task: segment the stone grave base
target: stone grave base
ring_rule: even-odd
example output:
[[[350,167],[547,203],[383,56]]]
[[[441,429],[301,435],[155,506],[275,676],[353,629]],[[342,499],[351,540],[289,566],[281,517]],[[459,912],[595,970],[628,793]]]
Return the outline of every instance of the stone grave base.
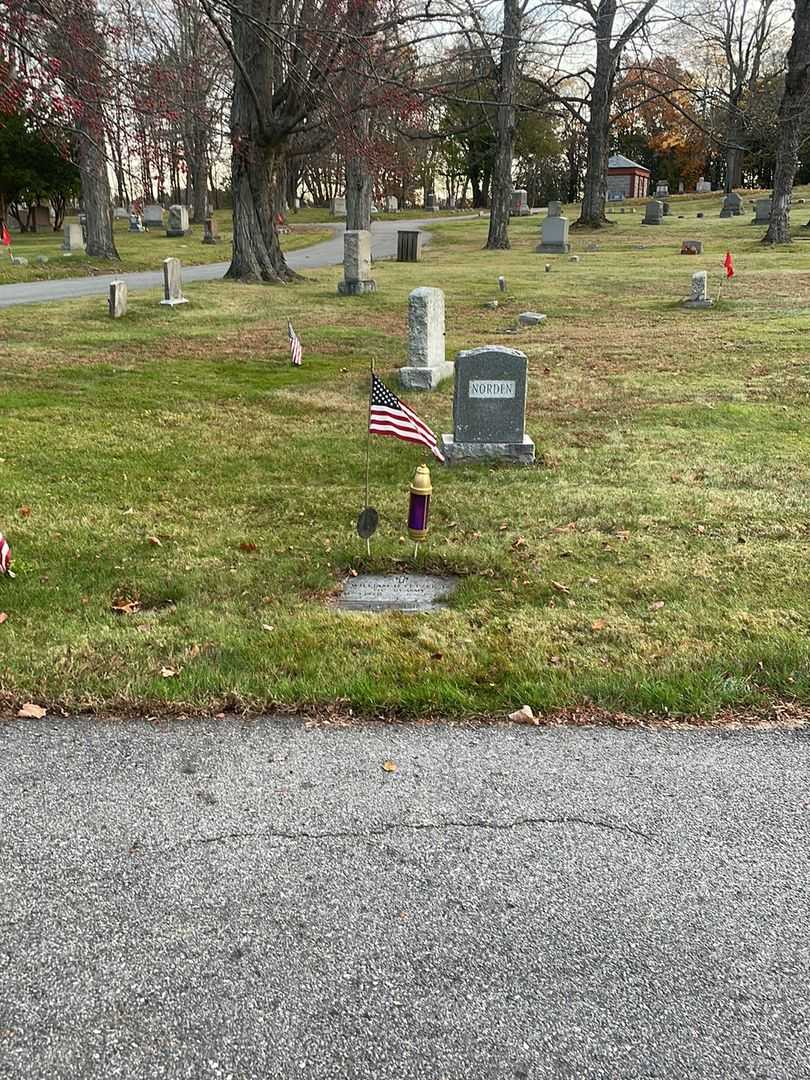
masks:
[[[697,300],[687,299],[682,302],[682,306],[687,309],[699,310],[709,308],[713,305],[714,301],[709,298],[702,300]]]
[[[160,306],[170,306],[172,307],[188,303],[188,299],[184,297],[179,298],[169,299],[164,299],[160,301]]]
[[[399,382],[402,387],[411,390],[433,390],[442,381],[447,378],[452,378],[455,370],[453,363],[444,361],[440,365],[420,366],[405,366],[399,369]]]
[[[452,434],[441,434],[440,448],[448,464],[466,461],[480,461],[496,459],[502,459],[525,465],[533,464],[535,460],[535,445],[529,434],[524,434],[522,443],[456,443]]]
[[[558,244],[548,244],[540,243],[535,249],[537,253],[550,254],[555,254],[564,255],[570,253],[570,243]]]
[[[202,243],[208,245],[217,244],[220,242],[220,238],[217,234],[217,236],[207,236],[203,238]]]
[[[170,230],[166,229],[166,238],[182,238],[187,235],[187,231],[183,230]]]
[[[341,280],[338,284],[337,292],[341,295],[355,296],[375,292],[377,288],[376,283],[373,279],[365,281],[351,281]]]

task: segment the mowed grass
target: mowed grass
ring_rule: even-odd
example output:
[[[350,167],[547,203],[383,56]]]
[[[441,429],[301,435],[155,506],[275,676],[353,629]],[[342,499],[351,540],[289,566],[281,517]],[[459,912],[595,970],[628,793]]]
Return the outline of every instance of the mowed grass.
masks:
[[[230,260],[232,237],[231,216],[229,211],[219,211],[213,214],[221,239],[218,244],[208,245],[202,243],[204,228],[202,223],[192,223],[188,234],[182,238],[167,238],[164,230],[130,234],[127,220],[114,221],[114,236],[120,259],[119,263],[111,263],[78,253],[67,256],[62,255],[63,232],[12,233],[11,253],[29,259],[29,266],[17,266],[12,263],[6,248],[0,248],[0,285],[5,284],[91,275],[160,269],[162,260],[170,256],[178,257],[185,266],[200,265]],[[287,252],[331,238],[332,228],[325,222],[321,225],[303,221],[290,221],[290,232],[282,236],[282,246]],[[40,265],[35,263],[36,256],[46,256],[49,262]],[[75,222],[79,219],[69,217],[68,222]]]
[[[0,579],[1,690],[10,704],[29,699],[75,709],[335,708],[370,715],[492,715],[527,705],[547,713],[717,718],[766,714],[810,704],[809,429],[810,244],[764,250],[749,217],[719,221],[719,197],[672,199],[673,214],[660,228],[640,227],[640,214],[615,215],[616,226],[597,235],[571,233],[580,262],[535,254],[539,217],[514,221],[511,252],[483,252],[487,222],[442,223],[421,264],[376,263],[377,294],[353,299],[336,295],[338,269],[320,271],[300,286],[279,288],[214,282],[188,285],[189,306],[159,308],[156,294],[134,294],[127,319],[111,322],[100,299],[4,311],[0,523],[11,543],[18,577]],[[363,495],[369,361],[392,387],[405,356],[406,302],[417,285],[441,286],[446,292],[448,352],[492,343],[522,348],[529,357],[528,429],[539,449],[536,468],[433,466],[432,533],[419,552],[419,569],[460,575],[459,591],[446,612],[417,616],[338,613],[331,601],[353,571],[400,571],[413,566],[413,546],[406,537],[407,488],[422,453],[403,442],[372,439],[371,494],[382,521],[369,558],[353,527]],[[710,311],[682,310],[692,271],[706,268],[716,296],[728,247],[738,272]],[[438,432],[451,430],[452,387],[408,399]],[[286,334],[288,316],[304,342],[304,368],[289,367]],[[544,326],[514,333],[515,315],[528,308],[548,313]],[[680,257],[680,240],[699,237],[707,243],[704,257]],[[502,272],[509,286],[501,308],[487,310]]]

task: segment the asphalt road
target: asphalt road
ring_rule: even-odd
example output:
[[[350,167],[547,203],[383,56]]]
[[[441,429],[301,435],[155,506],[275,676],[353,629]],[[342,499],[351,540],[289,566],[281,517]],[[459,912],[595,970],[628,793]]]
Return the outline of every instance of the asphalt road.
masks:
[[[406,726],[307,729],[300,721],[146,722],[18,721],[0,728],[0,1077],[24,1080],[311,1078],[315,1080],[483,1080],[487,1078],[798,1078],[810,1075],[810,941],[808,893],[809,732],[692,732]]]
[[[118,279],[127,281],[129,292],[163,286],[162,268],[155,271],[127,273],[115,273],[96,276],[14,284],[0,286],[0,308],[29,303],[39,303],[108,293],[110,281]],[[289,265],[300,272],[340,264],[343,260],[343,224],[335,224],[335,235],[329,240],[289,253],[286,258]],[[382,221],[372,223],[372,256],[381,259],[396,255],[397,242],[396,233],[399,228],[428,228],[436,224],[436,218],[422,220]],[[229,261],[199,266],[183,266],[183,282],[220,279],[228,269]],[[429,234],[423,239],[429,242]]]

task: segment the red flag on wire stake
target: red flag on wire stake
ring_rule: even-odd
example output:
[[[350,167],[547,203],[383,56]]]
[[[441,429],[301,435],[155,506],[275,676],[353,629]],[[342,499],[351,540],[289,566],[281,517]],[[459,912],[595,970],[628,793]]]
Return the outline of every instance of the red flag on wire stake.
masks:
[[[0,243],[9,249],[9,253],[11,256],[11,236],[4,221],[2,224],[2,229],[0,232]]]
[[[426,446],[440,462],[444,462],[445,458],[439,449],[435,434],[417,415],[383,384],[373,371],[369,415],[369,433],[392,437],[417,444]]]
[[[294,330],[291,321],[288,319],[288,337],[289,341],[291,362],[292,366],[302,366],[302,346],[300,340]]]
[[[723,263],[726,273],[727,279],[731,279],[735,273],[733,258],[731,252],[727,250]]]

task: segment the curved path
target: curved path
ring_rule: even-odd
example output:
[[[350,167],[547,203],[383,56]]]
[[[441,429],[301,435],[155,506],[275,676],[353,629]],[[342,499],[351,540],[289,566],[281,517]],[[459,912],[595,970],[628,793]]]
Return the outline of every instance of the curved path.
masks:
[[[140,272],[106,274],[90,277],[72,278],[4,285],[0,287],[0,308],[22,304],[48,302],[108,293],[110,281],[119,279],[126,281],[130,291],[161,287],[163,282],[162,270]],[[343,234],[345,226],[337,223],[332,239],[288,253],[287,262],[293,269],[305,271],[340,264],[343,259]],[[398,229],[405,227],[425,228],[436,224],[437,218],[428,219],[374,222],[372,226],[372,255],[378,259],[395,256]],[[230,262],[224,261],[205,265],[183,267],[183,281],[187,282],[222,278]]]

